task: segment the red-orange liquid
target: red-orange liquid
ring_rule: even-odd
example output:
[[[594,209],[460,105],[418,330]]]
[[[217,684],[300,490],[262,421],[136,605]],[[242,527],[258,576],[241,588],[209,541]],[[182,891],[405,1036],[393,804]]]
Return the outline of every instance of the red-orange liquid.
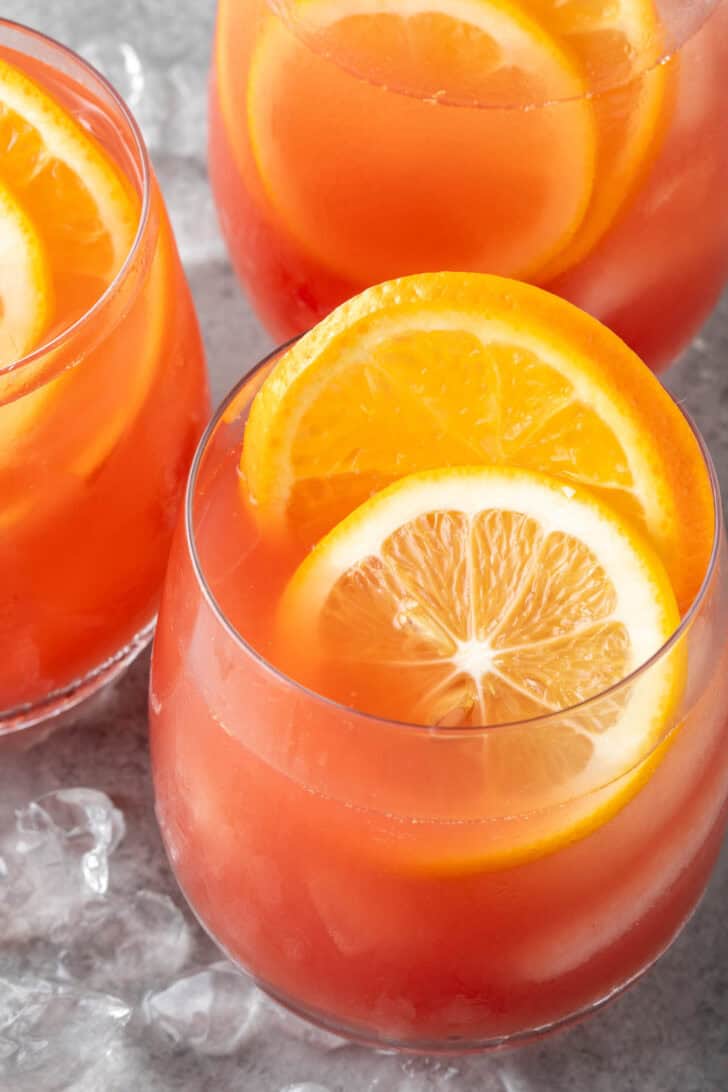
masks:
[[[186,471],[209,408],[203,352],[195,314],[158,187],[152,178],[148,221],[131,265],[120,277],[113,292],[64,339],[7,380],[0,377],[0,710],[8,712],[72,685],[124,648],[155,616],[162,577]],[[1,54],[24,69],[93,133],[127,178],[141,208],[139,165],[113,105],[54,67],[9,50]],[[105,287],[82,284],[61,269],[56,307],[50,338],[80,318]],[[12,402],[9,382],[27,384],[30,391]]]
[[[680,721],[658,767],[627,805],[589,834],[550,850],[532,850],[544,829],[567,823],[573,808],[595,811],[603,795],[510,819],[488,813],[488,794],[478,780],[478,732],[454,739],[364,718],[322,701],[277,675],[259,656],[275,657],[271,626],[281,589],[298,560],[294,549],[276,554],[261,540],[241,499],[238,466],[243,421],[221,422],[204,456],[194,490],[193,525],[200,562],[213,596],[255,652],[239,645],[212,610],[193,570],[182,527],[175,539],[154,651],[151,705],[151,736],[158,816],[176,876],[202,922],[228,952],[274,993],[307,1015],[368,1039],[432,1048],[482,1044],[532,1033],[586,1011],[642,972],[667,946],[694,907],[715,861],[725,823],[728,788],[728,677],[724,654],[728,601],[718,580],[687,639],[690,682]],[[494,861],[494,849],[527,848],[509,861]]]
[[[612,327],[655,369],[666,367],[689,341],[714,304],[728,270],[728,125],[723,107],[723,72],[728,55],[728,7],[722,2],[665,67],[662,105],[638,170],[617,185],[617,211],[599,237],[565,271],[548,262],[543,268],[501,267],[498,257],[479,258],[479,228],[496,235],[499,216],[518,226],[540,200],[550,175],[566,187],[578,169],[578,107],[569,101],[536,110],[439,105],[362,78],[318,54],[286,30],[285,79],[260,96],[256,134],[251,132],[251,95],[260,43],[278,19],[263,0],[220,0],[210,102],[210,171],[224,233],[237,271],[266,327],[282,339],[308,328],[341,301],[373,282],[428,269],[481,269],[531,279],[568,298]],[[631,125],[627,103],[651,96],[657,72],[638,77],[625,97],[623,89],[598,94],[599,107],[618,131]],[[608,146],[597,158],[595,184],[602,184],[613,167]],[[275,179],[261,165],[260,141],[267,145],[266,162],[277,163]],[[296,198],[281,197],[289,179]]]

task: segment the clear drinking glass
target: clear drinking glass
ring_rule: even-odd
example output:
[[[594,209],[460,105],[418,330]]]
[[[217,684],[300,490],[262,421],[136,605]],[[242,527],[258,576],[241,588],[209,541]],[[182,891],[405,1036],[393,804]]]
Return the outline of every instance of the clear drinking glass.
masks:
[[[170,539],[189,463],[210,409],[205,364],[196,317],[163,202],[138,127],[117,93],[97,72],[67,48],[29,29],[0,19],[0,62],[29,77],[88,132],[116,168],[128,208],[135,210],[137,224],[130,247],[112,281],[104,288],[53,267],[54,317],[40,343],[24,356],[0,364],[0,738],[32,738],[23,730],[57,716],[97,690],[129,663],[151,636]],[[57,214],[53,202],[62,202],[68,175],[59,167],[42,202],[29,183],[44,184],[44,153],[34,146],[35,130],[13,112],[13,76],[3,69],[0,84],[0,182],[18,141],[27,140],[27,173],[9,177],[8,187],[18,182],[18,202],[36,200],[38,235],[51,240],[56,254],[95,244],[83,235],[88,206],[71,201]]]
[[[728,130],[723,91],[728,49],[728,4],[721,2],[562,3],[558,0],[512,0],[507,4],[443,1],[442,5],[367,0],[351,6],[286,0],[219,0],[210,103],[209,171],[224,232],[236,270],[263,322],[277,339],[303,332],[339,303],[367,286],[404,274],[445,269],[491,272],[534,282],[571,300],[615,330],[656,371],[668,365],[686,345],[713,306],[728,270]]]
[[[715,531],[711,560],[700,591],[671,641],[627,680],[573,709],[527,722],[474,729],[428,728],[377,719],[318,696],[280,673],[269,661],[272,618],[296,558],[261,540],[240,491],[239,454],[249,408],[275,357],[275,353],[226,398],[200,444],[188,484],[185,513],[175,536],[154,648],[151,689],[151,743],[158,819],[173,870],[194,912],[222,949],[272,995],[306,1018],[349,1036],[383,1046],[436,1050],[487,1049],[538,1035],[588,1014],[635,980],[668,948],[696,906],[713,867],[725,828],[728,793],[728,564],[718,484],[706,450],[714,497]],[[663,736],[630,769],[614,769],[607,783],[587,784],[574,796],[559,782],[524,785],[508,759],[510,743],[537,732],[544,747],[556,727],[595,716],[598,723],[672,658],[686,667],[686,685]]]

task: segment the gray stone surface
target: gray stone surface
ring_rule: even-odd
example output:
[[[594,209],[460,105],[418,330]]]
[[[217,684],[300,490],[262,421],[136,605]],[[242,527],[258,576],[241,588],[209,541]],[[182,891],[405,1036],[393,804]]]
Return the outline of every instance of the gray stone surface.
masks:
[[[728,855],[724,854],[707,896],[675,947],[639,985],[590,1022],[551,1041],[500,1058],[407,1062],[328,1040],[268,1011],[265,1019],[247,1013],[252,1031],[235,1037],[236,1051],[221,1057],[215,1043],[197,1050],[143,1033],[133,1020],[92,1072],[69,1085],[45,1077],[28,1086],[39,1092],[69,1087],[80,1092],[199,1092],[278,1092],[283,1089],[338,1092],[632,1092],[728,1092]],[[230,270],[218,232],[205,172],[205,83],[213,21],[213,0],[14,0],[3,0],[2,15],[30,24],[70,44],[106,71],[128,97],[144,128],[168,203],[202,321],[216,400],[270,344],[249,311]],[[4,814],[40,793],[63,786],[90,786],[107,792],[126,816],[127,834],[113,858],[110,892],[130,896],[142,888],[170,896],[186,914],[166,861],[154,821],[146,742],[146,657],[142,658],[90,719],[52,737],[25,757],[2,761],[0,800]],[[689,356],[672,370],[668,383],[695,415],[714,453],[725,491],[728,486],[728,298],[724,301]],[[190,918],[193,940],[192,967],[205,967],[219,956]],[[35,973],[51,973],[55,956],[40,953]],[[0,1089],[7,1092],[22,1088],[4,1075],[0,1058]],[[0,948],[0,972],[8,954]]]

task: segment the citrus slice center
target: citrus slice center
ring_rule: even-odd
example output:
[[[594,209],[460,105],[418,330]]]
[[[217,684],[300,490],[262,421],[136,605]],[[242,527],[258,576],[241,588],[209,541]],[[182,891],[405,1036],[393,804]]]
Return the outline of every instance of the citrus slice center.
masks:
[[[429,471],[407,477],[378,494],[344,520],[303,561],[283,594],[278,615],[282,667],[325,696],[374,715],[447,729],[510,725],[484,737],[490,799],[518,812],[600,788],[636,765],[658,743],[682,682],[676,659],[669,657],[639,681],[598,702],[578,707],[618,684],[656,653],[679,626],[679,614],[668,576],[650,544],[610,508],[584,491],[527,470],[479,467]]]

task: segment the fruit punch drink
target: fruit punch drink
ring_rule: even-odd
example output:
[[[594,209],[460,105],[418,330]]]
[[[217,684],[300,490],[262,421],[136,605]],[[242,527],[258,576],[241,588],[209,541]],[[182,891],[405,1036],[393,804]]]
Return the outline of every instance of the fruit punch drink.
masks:
[[[614,335],[564,302],[528,286],[477,275],[431,275],[380,286],[351,301],[240,385],[220,410],[200,447],[188,489],[186,519],[175,539],[154,649],[151,692],[152,750],[159,821],[173,867],[190,904],[223,948],[279,999],[318,1022],[370,1041],[431,1049],[479,1048],[527,1036],[585,1014],[639,975],[670,944],[702,893],[721,841],[728,793],[728,594],[718,489],[696,435],[655,378]]]
[[[0,268],[0,733],[27,726],[77,702],[116,672],[144,643],[157,610],[159,589],[186,471],[209,409],[203,354],[195,315],[165,211],[139,132],[120,99],[99,75],[69,51],[31,31],[0,20],[0,230],[4,255]]]
[[[281,339],[302,332],[347,297],[387,278],[424,270],[473,269],[530,280],[570,299],[612,327],[656,370],[667,365],[687,343],[714,304],[728,268],[728,139],[723,76],[728,58],[728,3],[637,0],[562,2],[555,0],[360,0],[355,4],[324,0],[220,0],[211,93],[210,170],[221,220],[234,264],[266,326]]]

